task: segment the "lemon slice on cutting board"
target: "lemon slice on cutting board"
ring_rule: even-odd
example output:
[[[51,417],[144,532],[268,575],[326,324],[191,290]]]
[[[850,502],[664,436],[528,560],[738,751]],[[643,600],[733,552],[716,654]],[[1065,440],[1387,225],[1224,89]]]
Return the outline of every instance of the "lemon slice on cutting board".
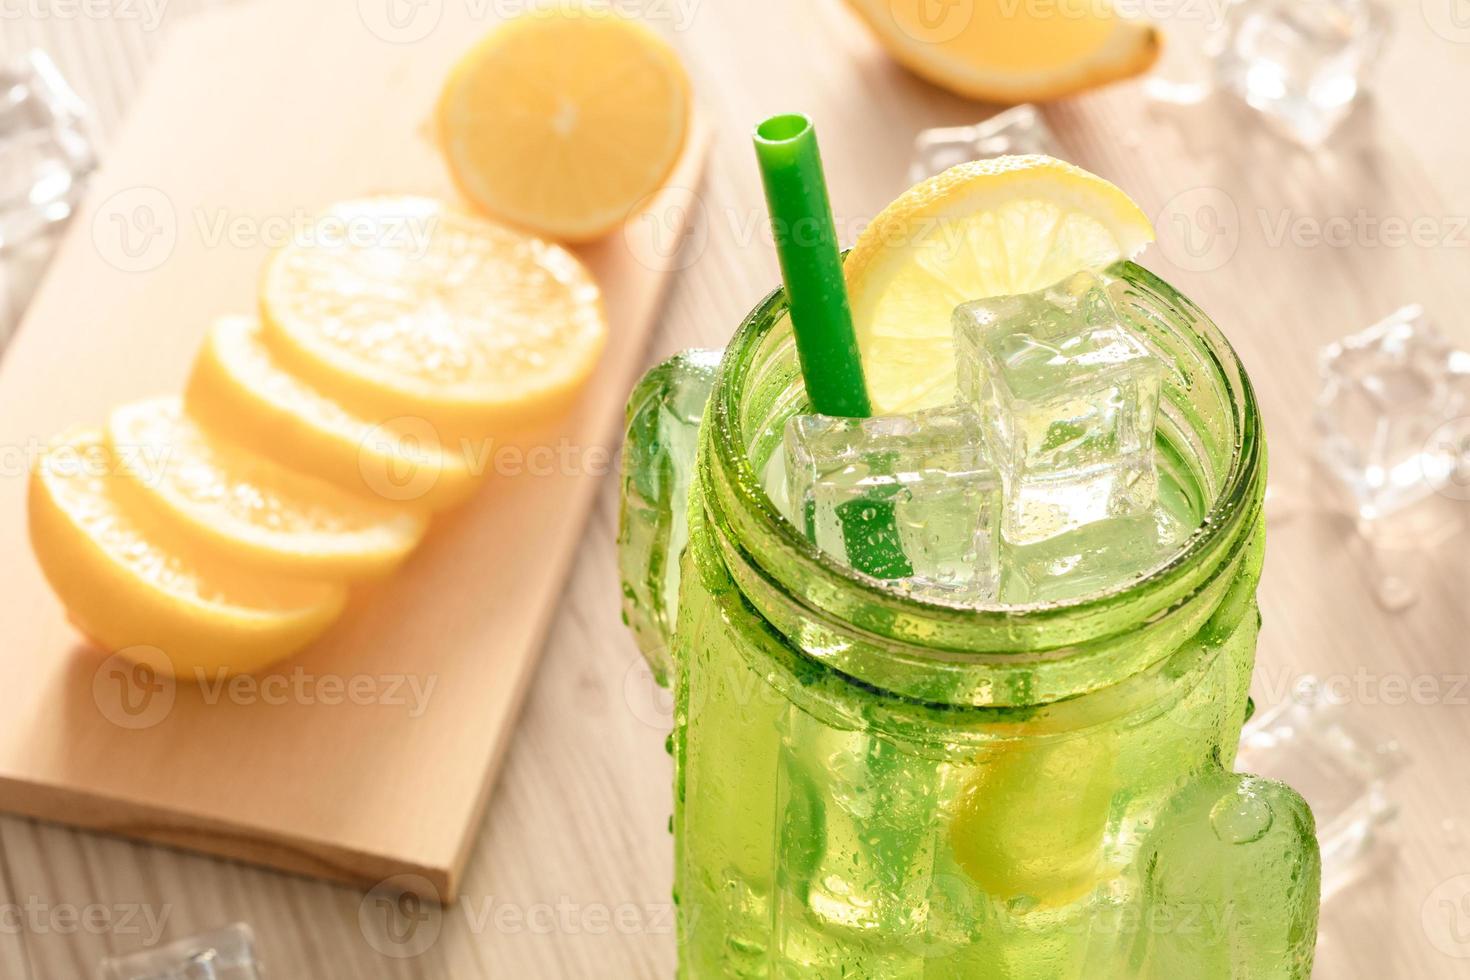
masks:
[[[103,649],[126,654],[129,648],[145,646],[162,650],[175,674],[223,669],[233,672],[251,672],[292,654],[314,640],[338,618],[347,598],[342,584],[283,578],[246,571],[172,536],[137,512],[119,491],[118,463],[98,431],[78,430],[56,439],[32,469],[28,501],[30,541],[42,571],[80,629]]]
[[[844,266],[860,350],[875,412],[900,413],[944,405],[953,400],[956,382],[951,318],[956,307],[976,299],[1033,292],[1083,269],[1100,269],[1134,255],[1154,239],[1152,225],[1136,204],[1118,187],[1082,169],[1046,156],[1009,156],[962,165],[919,184],[888,206],[861,235]]]
[[[507,436],[566,407],[596,367],[607,336],[600,291],[581,261],[561,247],[419,197],[380,197],[338,203],[319,218],[312,234],[276,253],[268,262],[261,285],[260,308],[266,340],[287,370],[367,419],[428,423],[449,443],[464,434]]]
[[[493,30],[454,67],[440,95],[436,119],[440,147],[458,187],[476,206],[491,215],[558,240],[578,242],[595,239],[626,222],[632,208],[666,181],[677,161],[690,131],[690,81],[673,48],[647,27],[604,10],[561,4],[527,13]]]
[[[945,88],[971,98],[1001,103],[1049,100],[1143,73],[1155,63],[1163,46],[1159,30],[1145,21],[1121,16],[1107,0],[1057,0],[1044,4],[1007,0],[847,0],[894,58],[917,74]]]
[[[351,494],[319,479],[296,472],[241,447],[209,436],[185,413],[179,398],[165,397],[117,408],[106,425],[108,444],[126,481],[122,488],[180,532],[234,562],[277,575],[313,579],[360,579],[386,575],[419,543],[428,526],[423,512]]]
[[[197,358],[186,391],[186,410],[206,428],[257,453],[361,495],[442,511],[465,500],[480,484],[467,447],[441,438],[437,431],[422,420],[374,421],[360,416],[287,370],[265,343],[259,323],[254,317],[230,316],[215,322]]]

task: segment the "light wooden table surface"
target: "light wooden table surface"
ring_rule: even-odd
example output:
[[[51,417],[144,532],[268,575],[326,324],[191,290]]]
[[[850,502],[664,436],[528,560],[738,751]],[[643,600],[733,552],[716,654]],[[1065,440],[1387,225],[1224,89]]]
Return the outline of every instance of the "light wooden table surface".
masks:
[[[1457,0],[1404,0],[1373,100],[1328,153],[1297,152],[1218,99],[1186,110],[1149,103],[1134,84],[1046,108],[1067,156],[1124,186],[1154,216],[1165,243],[1144,260],[1212,313],[1238,346],[1262,395],[1285,516],[1274,529],[1265,583],[1257,698],[1264,708],[1283,699],[1301,674],[1334,677],[1363,725],[1398,742],[1414,763],[1397,782],[1399,848],[1378,872],[1324,907],[1320,978],[1470,977],[1470,559],[1464,535],[1421,552],[1422,600],[1405,614],[1379,610],[1344,532],[1306,468],[1317,347],[1414,299],[1425,303],[1452,337],[1470,347],[1470,173],[1462,97],[1470,88],[1470,24]],[[619,619],[614,552],[615,480],[606,482],[468,872],[462,904],[450,910],[386,910],[349,889],[21,820],[0,817],[0,979],[88,978],[102,956],[244,919],[252,924],[277,978],[661,978],[673,975],[666,703],[651,688]],[[703,213],[649,362],[687,345],[718,346],[777,277],[746,133],[753,121],[777,110],[804,109],[818,118],[843,238],[901,190],[912,138],[920,128],[976,121],[994,111],[944,95],[888,65],[835,0],[641,0],[682,50],[720,136],[702,198]],[[0,0],[0,55],[37,45],[47,48],[96,110],[102,132],[113,132],[170,22],[199,8],[203,0]],[[1219,0],[1161,0],[1145,8],[1213,17]],[[396,0],[359,0],[366,15]]]

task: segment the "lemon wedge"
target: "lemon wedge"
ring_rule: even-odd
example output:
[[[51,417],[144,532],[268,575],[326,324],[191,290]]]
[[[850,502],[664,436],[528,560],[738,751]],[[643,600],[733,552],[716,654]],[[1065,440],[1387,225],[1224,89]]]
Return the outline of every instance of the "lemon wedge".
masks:
[[[584,265],[563,248],[420,197],[381,197],[340,203],[319,217],[312,234],[276,253],[268,262],[261,286],[260,305],[266,340],[288,370],[365,418],[431,425],[446,442],[470,434],[505,436],[566,407],[595,368],[607,337],[600,292]]]
[[[287,370],[265,343],[258,319],[231,315],[215,322],[196,360],[185,395],[187,412],[205,428],[264,456],[358,494],[441,511],[465,500],[479,485],[471,447],[442,438],[435,428],[417,419],[373,421],[358,415]]]
[[[421,512],[351,494],[317,478],[300,474],[245,449],[209,436],[185,414],[179,398],[165,397],[117,408],[107,423],[107,441],[128,489],[146,507],[196,540],[236,562],[278,575],[326,579],[362,579],[387,574],[418,544],[426,530],[428,520]]]
[[[1002,103],[1049,100],[1139,74],[1153,66],[1163,45],[1157,28],[1143,21],[1120,16],[1108,0],[1058,0],[1040,5],[1022,0],[946,0],[847,0],[890,53],[913,72],[958,94],[986,101]]]
[[[916,186],[885,209],[860,237],[844,266],[859,344],[874,410],[888,415],[940,406],[953,400],[956,383],[951,317],[957,306],[976,299],[1033,292],[1083,269],[1100,269],[1134,255],[1154,239],[1152,225],[1136,204],[1116,186],[1075,166],[1044,156],[1010,156],[961,165]]]
[[[998,748],[992,759],[978,768],[958,799],[950,826],[950,840],[956,862],[986,893],[1006,901],[1025,897],[1047,906],[1067,905],[1095,887],[1103,870],[1103,844],[1116,782],[1117,739],[1102,732],[1060,741]]]
[[[690,123],[690,85],[674,49],[647,27],[604,10],[561,4],[527,13],[493,30],[458,63],[444,85],[437,109],[437,129],[442,152],[462,193],[488,214],[560,241],[589,241],[625,223],[635,205],[659,187],[671,172],[685,143]]]
[[[162,651],[176,675],[222,669],[234,672],[252,672],[301,649],[322,634],[338,617],[347,598],[344,585],[250,573],[170,535],[131,507],[119,489],[118,464],[98,431],[78,430],[55,439],[32,470],[28,499],[30,540],[41,569],[79,628],[103,649],[125,653],[130,647],[149,646]]]

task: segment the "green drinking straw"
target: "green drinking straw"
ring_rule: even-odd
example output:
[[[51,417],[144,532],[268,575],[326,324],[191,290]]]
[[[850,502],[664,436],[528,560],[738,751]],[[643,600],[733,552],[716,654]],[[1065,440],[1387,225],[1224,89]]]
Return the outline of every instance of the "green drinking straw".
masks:
[[[811,406],[815,412],[834,417],[867,418],[873,414],[856,338],[828,191],[812,120],[796,113],[770,117],[756,128],[754,141],[785,286],[801,368]],[[836,508],[849,561],[858,570],[882,580],[912,577],[913,567],[903,551],[892,501],[882,499],[856,499]]]
[[[773,116],[756,127],[754,141],[789,305],[802,372],[813,409],[822,415],[866,419],[872,412],[858,348],[827,187],[814,126],[809,118],[798,113]]]

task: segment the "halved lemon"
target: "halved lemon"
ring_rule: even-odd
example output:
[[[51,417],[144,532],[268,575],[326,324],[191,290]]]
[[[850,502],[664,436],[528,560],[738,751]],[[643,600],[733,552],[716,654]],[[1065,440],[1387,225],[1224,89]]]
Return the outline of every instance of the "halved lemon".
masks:
[[[207,435],[184,411],[179,398],[164,397],[114,409],[107,426],[107,441],[127,489],[146,507],[193,538],[233,560],[274,574],[312,579],[356,579],[380,576],[392,570],[420,541],[427,528],[427,517],[418,511],[352,494],[317,478],[298,473],[250,451]]]
[[[267,341],[287,369],[365,418],[426,422],[449,439],[464,434],[506,436],[567,406],[594,369],[605,342],[606,330],[599,289],[584,266],[566,249],[419,197],[380,197],[340,203],[320,216],[310,236],[277,252],[267,263],[259,302]]]
[[[259,323],[254,317],[232,316],[217,320],[198,355],[186,391],[186,409],[201,425],[259,454],[362,495],[438,510],[453,506],[468,497],[478,485],[471,448],[441,434],[422,419],[372,421],[353,412],[287,370],[265,343]]]
[[[338,618],[347,597],[342,584],[291,579],[245,571],[172,537],[135,511],[118,493],[117,464],[99,431],[78,430],[56,439],[32,470],[29,492],[29,532],[33,549],[44,574],[80,629],[105,650],[125,653],[132,647],[149,646],[162,651],[177,676],[199,671],[251,672],[291,654],[313,641]]]
[[[862,234],[847,260],[845,270],[859,345],[875,411],[901,413],[947,404],[954,398],[955,376],[952,318],[955,307],[971,300],[1036,291],[1080,270],[1104,268],[1120,258],[1133,257],[1154,238],[1151,223],[1137,205],[1118,187],[1082,169],[1046,156],[1010,156],[961,165],[918,185],[888,206]]]
[[[685,144],[690,121],[690,85],[674,49],[647,27],[606,11],[562,3],[531,11],[493,30],[458,62],[445,83],[437,108],[438,137],[451,173],[464,194],[488,214],[558,240],[588,242],[626,222],[633,207],[667,180]]]
[[[916,74],[959,94],[991,102],[1008,103],[1051,99],[1143,73],[1156,62],[1163,44],[1158,30],[1146,22],[1120,16],[1108,0],[1053,0],[1042,5],[1019,0],[847,0],[892,55]]]

